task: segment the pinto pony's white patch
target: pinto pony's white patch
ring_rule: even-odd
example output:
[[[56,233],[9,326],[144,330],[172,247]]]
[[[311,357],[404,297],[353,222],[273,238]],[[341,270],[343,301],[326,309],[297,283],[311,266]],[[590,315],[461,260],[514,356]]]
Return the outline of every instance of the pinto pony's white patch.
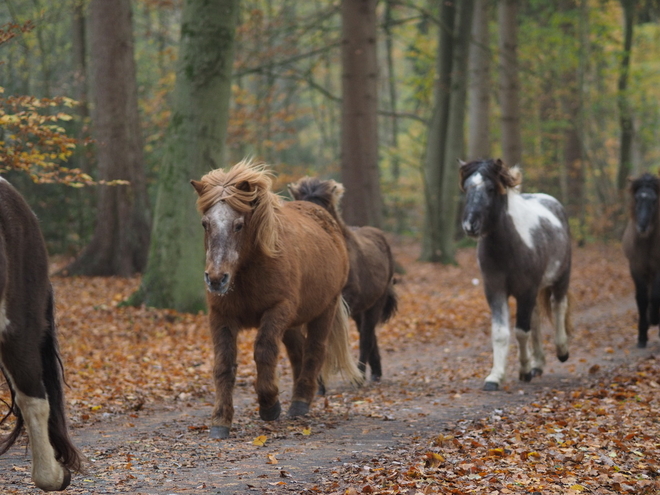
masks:
[[[549,195],[541,194],[531,194],[524,197],[514,188],[510,188],[507,193],[508,195],[508,208],[507,212],[513,223],[516,230],[527,247],[534,248],[533,231],[539,227],[541,219],[545,218],[555,227],[559,229],[563,228],[562,223],[556,215],[541,202],[540,200],[557,201]]]

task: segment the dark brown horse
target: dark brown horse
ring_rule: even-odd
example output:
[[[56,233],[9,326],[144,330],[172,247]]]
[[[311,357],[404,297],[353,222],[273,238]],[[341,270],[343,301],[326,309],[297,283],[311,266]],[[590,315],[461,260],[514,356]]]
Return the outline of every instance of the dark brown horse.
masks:
[[[630,213],[630,218],[624,233],[622,243],[624,252],[629,262],[630,272],[635,286],[636,300],[638,311],[638,336],[637,347],[642,348],[647,346],[649,324],[657,326],[660,322],[660,236],[659,213],[660,177],[645,173],[630,183],[630,193],[632,197]]]
[[[343,294],[360,334],[360,354],[358,366],[362,372],[366,373],[366,363],[370,366],[372,380],[379,381],[383,375],[376,333],[377,324],[386,322],[397,310],[397,300],[394,288],[394,259],[389,245],[382,230],[371,227],[347,227],[340,214],[340,202],[344,192],[343,185],[332,180],[305,177],[288,187],[293,199],[312,202],[326,209],[340,226],[348,249],[350,264],[350,268],[348,280],[343,290]]]
[[[294,379],[292,401],[288,414],[292,417],[306,414],[314,396],[320,371],[325,375],[331,369],[339,370],[352,381],[360,383],[363,377],[351,357],[348,335],[348,312],[340,294],[348,276],[348,256],[340,228],[325,210],[308,202],[284,202],[271,191],[271,179],[264,166],[242,161],[228,171],[214,170],[192,184],[199,195],[197,203],[205,233],[206,263],[205,272],[210,328],[214,345],[216,399],[211,426],[211,437],[228,438],[234,411],[232,397],[236,374],[237,334],[243,328],[258,328],[254,346],[254,357],[257,367],[256,387],[260,417],[266,421],[278,419],[281,411],[276,376],[279,341],[283,341],[291,363]]]
[[[47,252],[37,219],[19,193],[5,180],[0,177],[0,364],[10,389],[12,401],[9,412],[0,422],[2,424],[13,412],[17,418],[14,429],[0,444],[0,454],[6,453],[26,427],[32,452],[32,481],[44,491],[63,490],[70,484],[70,471],[80,471],[81,457],[69,438],[64,407],[62,365],[59,355],[54,316],[53,291],[49,280]]]

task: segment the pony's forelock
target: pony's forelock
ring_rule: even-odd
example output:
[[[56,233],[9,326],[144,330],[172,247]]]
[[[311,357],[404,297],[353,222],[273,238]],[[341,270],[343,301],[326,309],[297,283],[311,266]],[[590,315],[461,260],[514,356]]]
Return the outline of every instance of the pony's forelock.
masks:
[[[472,175],[478,171],[495,182],[497,185],[500,193],[505,194],[509,188],[519,190],[522,183],[522,173],[519,166],[508,167],[499,159],[496,160],[490,159],[488,160],[477,160],[469,162],[462,162],[459,169],[460,183],[461,190],[465,192],[465,181]]]
[[[197,208],[202,214],[221,200],[231,208],[243,213],[252,212],[251,224],[257,229],[255,233],[255,240],[265,254],[269,256],[275,256],[279,251],[279,223],[280,197],[271,191],[272,183],[272,173],[266,164],[261,162],[254,162],[250,159],[244,159],[227,171],[216,169],[204,175],[201,179],[202,189],[198,191]]]

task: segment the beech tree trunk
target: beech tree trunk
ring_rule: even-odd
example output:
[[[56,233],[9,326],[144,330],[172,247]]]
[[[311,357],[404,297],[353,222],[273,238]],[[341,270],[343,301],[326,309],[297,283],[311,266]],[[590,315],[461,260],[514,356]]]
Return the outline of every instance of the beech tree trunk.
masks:
[[[522,145],[520,127],[519,93],[520,89],[518,70],[517,51],[517,26],[518,0],[500,0],[498,13],[499,27],[500,73],[500,94],[501,110],[502,158],[505,164],[512,166],[522,163]]]
[[[423,245],[423,258],[432,261],[439,261],[446,264],[455,262],[455,247],[456,219],[460,194],[458,184],[458,160],[464,154],[464,123],[466,108],[470,33],[475,0],[464,0],[457,4],[457,12],[449,3],[441,0],[442,22],[439,57],[440,68],[450,60],[449,83],[440,72],[436,89],[436,106],[427,141],[426,176],[427,197],[433,198],[431,203],[427,206],[427,239]],[[444,25],[452,27],[448,37],[444,31]]]
[[[468,111],[468,143],[466,160],[483,159],[490,158],[491,152],[489,127],[490,117],[490,63],[491,55],[489,47],[490,38],[489,33],[489,0],[475,0],[474,12],[472,26],[472,41],[470,45],[469,66]]]
[[[238,15],[239,0],[185,0],[183,10],[180,47],[175,86],[172,117],[168,129],[167,147],[159,175],[157,198],[148,264],[140,290],[132,297],[131,304],[144,302],[149,306],[170,308],[186,312],[196,312],[205,308],[205,291],[203,279],[204,255],[203,231],[195,204],[196,195],[190,184],[191,179],[197,180],[209,170],[228,167],[225,155],[225,144],[229,114],[235,29]]]
[[[129,181],[129,185],[99,186],[98,191],[96,224],[91,241],[81,254],[65,271],[72,275],[105,276],[129,276],[144,269],[149,245],[150,219],[145,177],[141,133],[138,114],[136,72],[132,26],[132,14],[130,0],[92,0],[89,6],[89,16],[94,109],[92,119],[92,134],[95,140],[99,179],[108,181],[119,180]]]
[[[632,148],[634,132],[632,111],[629,103],[627,94],[631,51],[632,47],[634,24],[634,11],[637,0],[621,0],[624,16],[624,37],[623,56],[621,61],[618,85],[618,96],[619,116],[621,133],[620,142],[620,160],[617,181],[617,187],[623,199],[628,177],[631,173],[632,167]]]
[[[376,31],[377,27],[376,8],[376,0],[343,0],[341,8],[342,26],[342,107],[341,134],[341,165],[342,181],[346,189],[343,201],[344,220],[350,225],[370,225],[378,227],[382,226],[382,200],[380,192],[378,161],[377,101],[377,82]]]

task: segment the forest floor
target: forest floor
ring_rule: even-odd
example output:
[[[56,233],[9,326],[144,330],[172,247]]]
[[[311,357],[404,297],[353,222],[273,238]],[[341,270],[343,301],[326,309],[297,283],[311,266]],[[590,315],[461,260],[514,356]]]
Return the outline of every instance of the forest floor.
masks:
[[[117,306],[139,286],[139,279],[95,278],[54,278],[61,346],[69,387],[67,394],[73,439],[88,459],[86,474],[74,475],[68,494],[138,493],[143,494],[377,494],[641,493],[660,494],[660,342],[657,328],[652,329],[647,349],[636,349],[636,313],[632,285],[619,244],[594,244],[575,249],[572,282],[574,334],[567,363],[556,360],[548,323],[544,324],[547,363],[544,375],[527,384],[517,381],[517,350],[513,338],[506,382],[499,392],[482,392],[481,385],[491,366],[490,321],[473,249],[460,250],[457,266],[439,266],[418,262],[418,245],[394,241],[396,258],[406,272],[398,276],[399,313],[378,331],[384,370],[384,380],[355,390],[340,380],[330,384],[326,398],[317,397],[307,418],[266,423],[259,419],[253,384],[255,369],[251,354],[252,330],[241,335],[238,379],[235,394],[235,422],[229,440],[212,440],[207,436],[213,400],[211,345],[204,315],[186,315],[168,311]],[[0,458],[0,493],[42,493],[31,486],[29,457],[24,442]],[[285,411],[290,399],[291,377],[284,357],[279,366],[281,397]],[[6,389],[0,389],[0,397],[7,398]]]

